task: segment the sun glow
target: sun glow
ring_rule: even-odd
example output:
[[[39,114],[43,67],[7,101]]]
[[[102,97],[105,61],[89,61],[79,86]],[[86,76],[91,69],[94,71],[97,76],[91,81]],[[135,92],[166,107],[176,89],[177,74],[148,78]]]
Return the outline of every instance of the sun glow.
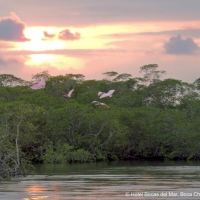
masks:
[[[26,64],[30,65],[35,64],[41,64],[45,62],[54,62],[56,61],[56,57],[52,54],[33,54],[29,55],[30,59],[28,60]]]
[[[79,69],[83,67],[83,60],[80,58],[76,58],[67,56],[52,54],[30,54],[29,57],[29,59],[25,61],[25,64],[29,66],[39,67],[44,66],[49,66],[55,67],[58,69],[67,69],[71,68],[75,69]]]
[[[24,32],[26,38],[30,39],[31,40],[23,43],[20,43],[18,47],[18,48],[23,50],[36,51],[42,51],[49,50],[62,49],[64,48],[66,44],[62,41],[57,39],[56,36],[56,30],[53,29],[55,28],[49,27],[28,27],[30,28],[26,28]],[[55,35],[55,37],[49,38],[45,38],[44,33],[44,31],[48,33],[49,34]]]
[[[141,23],[112,24],[109,25],[93,26],[76,28],[72,27],[28,27],[24,30],[24,34],[26,38],[30,39],[30,41],[22,42],[18,43],[15,50],[21,51],[27,55],[26,59],[25,64],[29,66],[40,67],[42,66],[55,67],[58,69],[68,69],[70,68],[75,69],[84,67],[90,58],[89,56],[95,56],[95,59],[99,59],[99,55],[101,54],[101,49],[106,52],[107,51],[112,53],[113,50],[124,50],[124,49],[137,52],[148,51],[149,47],[162,49],[163,40],[162,36],[157,36],[156,41],[153,41],[154,37],[151,38],[150,34],[145,35],[146,32],[163,31],[169,29],[168,24],[163,25],[161,22],[153,23],[146,23]],[[80,32],[80,39],[74,40],[63,40],[59,39],[59,33],[65,29],[69,29],[73,33]],[[181,28],[179,24],[179,27],[176,21],[172,24],[177,27]]]
[[[64,45],[65,44],[61,44],[63,43],[59,41],[44,41],[38,40],[40,41],[33,41],[27,42],[20,44],[20,46],[23,50],[36,51],[42,51],[49,50],[62,49]]]

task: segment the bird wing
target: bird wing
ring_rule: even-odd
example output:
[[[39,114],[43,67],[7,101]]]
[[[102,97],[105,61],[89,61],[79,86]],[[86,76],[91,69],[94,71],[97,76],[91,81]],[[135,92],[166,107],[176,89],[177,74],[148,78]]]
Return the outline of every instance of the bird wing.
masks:
[[[46,83],[44,78],[42,77],[40,80],[40,82],[38,84],[41,86],[45,87]]]
[[[100,97],[100,99],[110,96],[108,97],[112,97],[112,94],[116,91],[114,90],[110,90],[106,93],[103,93]]]
[[[114,90],[109,90],[107,94],[107,96],[113,97],[112,96],[112,94],[116,91]]]
[[[42,77],[38,83],[30,87],[32,89],[38,89],[45,88],[45,79]]]
[[[98,94],[98,96],[100,96],[104,93],[103,92],[99,91]]]
[[[68,93],[68,97],[71,97],[72,92],[73,94],[74,89],[73,89]]]

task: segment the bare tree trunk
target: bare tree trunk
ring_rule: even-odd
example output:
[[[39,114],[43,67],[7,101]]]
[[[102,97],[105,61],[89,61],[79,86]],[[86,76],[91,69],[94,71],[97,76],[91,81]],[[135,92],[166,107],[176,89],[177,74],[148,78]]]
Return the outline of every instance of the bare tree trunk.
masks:
[[[22,121],[21,119],[20,121],[17,125],[17,135],[15,140],[16,146],[16,151],[17,163],[18,167],[17,165],[18,169],[20,165],[19,150],[18,144],[19,132],[19,127]]]

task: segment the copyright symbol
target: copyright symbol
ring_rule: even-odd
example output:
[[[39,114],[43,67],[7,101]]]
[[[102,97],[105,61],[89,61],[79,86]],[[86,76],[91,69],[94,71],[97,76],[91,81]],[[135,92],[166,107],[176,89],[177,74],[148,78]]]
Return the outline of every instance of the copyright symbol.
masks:
[[[126,196],[130,196],[130,192],[126,192],[125,195]]]

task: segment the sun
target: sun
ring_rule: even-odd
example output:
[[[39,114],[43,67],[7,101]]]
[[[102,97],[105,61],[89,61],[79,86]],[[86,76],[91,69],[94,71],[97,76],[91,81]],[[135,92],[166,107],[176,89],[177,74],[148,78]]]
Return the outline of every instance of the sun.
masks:
[[[18,45],[18,49],[22,50],[33,51],[44,51],[49,50],[64,49],[66,45],[66,43],[62,41],[57,39],[55,34],[55,38],[53,38],[50,40],[45,40],[44,33],[44,31],[48,32],[49,34],[53,34],[56,33],[56,30],[53,30],[56,28],[48,27],[29,27],[24,30],[24,34],[26,38],[30,39],[30,41],[28,41],[21,43]]]
[[[29,60],[26,60],[25,64],[31,66],[37,65],[41,65],[45,63],[54,63],[59,61],[58,59],[58,55],[52,53],[46,52],[49,51],[53,51],[59,49],[65,49],[67,44],[63,41],[57,39],[56,37],[56,33],[58,30],[57,30],[53,27],[27,27],[24,31],[24,33],[25,37],[29,39],[29,41],[17,44],[16,49],[20,51],[26,52],[28,55]],[[44,38],[44,31],[48,33],[49,34],[55,35],[55,37],[52,38],[48,40]]]

